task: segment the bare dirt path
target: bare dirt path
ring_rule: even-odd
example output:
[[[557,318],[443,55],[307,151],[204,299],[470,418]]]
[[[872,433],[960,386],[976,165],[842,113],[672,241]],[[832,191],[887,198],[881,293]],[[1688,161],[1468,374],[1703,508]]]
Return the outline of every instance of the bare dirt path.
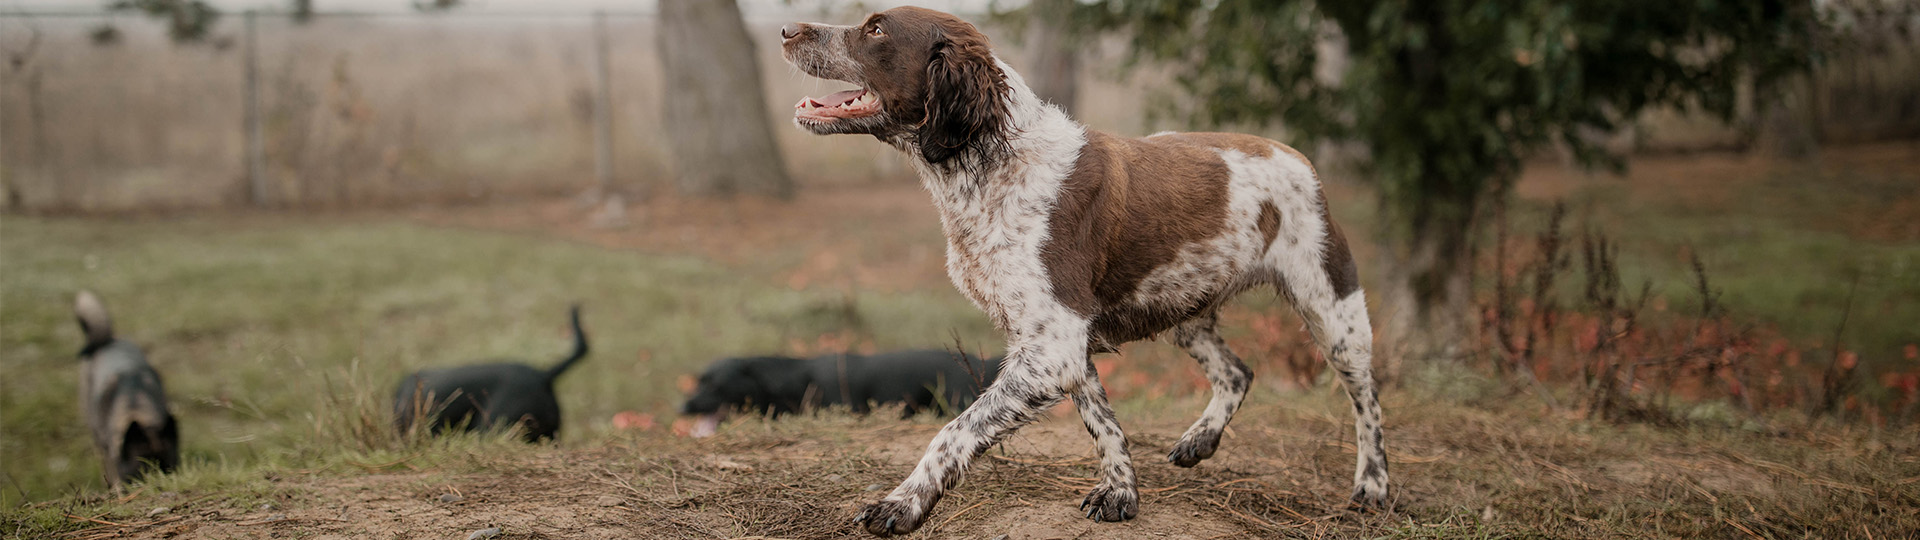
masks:
[[[1798,433],[1611,427],[1517,403],[1467,408],[1445,399],[1398,394],[1387,397],[1389,452],[1395,487],[1393,511],[1361,513],[1344,507],[1354,461],[1350,423],[1336,388],[1281,395],[1257,391],[1214,458],[1191,470],[1172,467],[1161,458],[1202,402],[1180,398],[1120,411],[1141,480],[1142,508],[1138,519],[1122,524],[1088,522],[1075,509],[1097,475],[1089,441],[1072,412],[1056,411],[976,461],[966,483],[948,495],[915,538],[1042,539],[1399,538],[1920,538],[1920,462],[1911,436],[1817,428]],[[940,424],[929,417],[905,423],[878,413],[865,419],[831,413],[773,422],[750,419],[729,423],[718,436],[698,441],[649,430],[555,448],[501,443],[438,448],[381,463],[352,462],[322,471],[289,471],[207,492],[133,494],[114,515],[90,516],[93,527],[61,534],[64,540],[103,540],[111,538],[354,539],[466,538],[474,531],[499,528],[501,538],[791,539],[864,538],[849,522],[861,504],[878,498],[907,472]]]
[[[589,449],[548,449],[513,458],[476,457],[472,472],[406,471],[404,464],[370,474],[321,473],[272,478],[256,499],[157,494],[145,497],[168,509],[143,521],[99,526],[69,538],[464,538],[473,531],[499,527],[503,538],[860,538],[849,521],[861,504],[878,497],[910,468],[939,425],[930,419],[908,424],[882,419],[822,418],[772,425],[757,421],[740,422],[713,439],[696,441],[652,434]],[[1085,521],[1074,509],[1095,478],[1091,446],[1075,415],[1068,412],[1033,425],[976,463],[965,485],[945,499],[916,538],[1094,539],[1204,539],[1246,537],[1275,527],[1312,537],[1380,518],[1339,509],[1342,450],[1336,442],[1290,444],[1292,452],[1259,451],[1228,441],[1230,450],[1194,470],[1177,469],[1158,458],[1182,427],[1162,422],[1139,429],[1133,444],[1143,483],[1141,516],[1125,525]],[[1292,456],[1330,461],[1297,471],[1279,462]],[[1275,432],[1238,437],[1271,440]]]

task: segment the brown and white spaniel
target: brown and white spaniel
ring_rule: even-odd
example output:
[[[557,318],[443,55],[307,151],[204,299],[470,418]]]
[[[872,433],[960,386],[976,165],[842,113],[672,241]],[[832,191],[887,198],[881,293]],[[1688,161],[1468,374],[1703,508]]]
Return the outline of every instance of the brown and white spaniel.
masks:
[[[1252,378],[1249,369],[1230,351],[1216,331],[1216,309],[1240,291],[1272,284],[1291,301],[1344,384],[1355,408],[1358,454],[1352,501],[1381,506],[1388,495],[1387,463],[1382,447],[1380,411],[1371,372],[1372,332],[1350,251],[1330,217],[1315,171],[1301,154],[1282,144],[1255,136],[1214,133],[1165,133],[1130,139],[1088,129],[1037,97],[973,25],[949,14],[905,6],[871,15],[856,26],[792,23],[782,29],[784,58],[812,76],[854,83],[860,88],[798,102],[794,122],[814,134],[870,134],[908,154],[938,207],[948,244],[948,271],[952,280],[1008,337],[1008,352],[1001,376],[978,401],[939,432],[909,478],[856,518],[872,534],[885,536],[916,531],[946,490],[956,485],[972,459],[1062,399],[1071,397],[1101,454],[1101,480],[1081,504],[1091,519],[1114,522],[1136,517],[1139,498],[1127,444],[1088,357],[1136,340],[1159,336],[1183,348],[1203,365],[1213,389],[1210,404],[1167,456],[1172,463],[1188,468],[1213,455]]]

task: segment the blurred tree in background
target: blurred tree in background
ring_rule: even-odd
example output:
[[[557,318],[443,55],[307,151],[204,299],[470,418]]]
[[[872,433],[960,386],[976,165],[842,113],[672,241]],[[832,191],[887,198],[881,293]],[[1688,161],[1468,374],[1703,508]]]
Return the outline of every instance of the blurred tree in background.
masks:
[[[1033,55],[1033,74],[1022,73],[1032,90],[1041,98],[1060,107],[1071,115],[1076,114],[1080,57],[1079,47],[1083,45],[1070,22],[1075,0],[1034,0],[1031,5],[1031,17],[1025,22],[1029,25],[1027,33],[1028,45]]]
[[[1490,203],[1508,195],[1528,153],[1559,145],[1585,165],[1620,169],[1622,162],[1599,145],[1598,136],[1614,131],[1649,107],[1685,107],[1731,119],[1742,88],[1763,88],[1810,65],[1816,16],[1807,0],[1678,0],[1650,2],[1559,0],[1349,0],[1318,2],[1294,0],[1103,0],[1076,4],[1069,20],[1078,27],[1126,32],[1136,58],[1165,64],[1189,99],[1177,101],[1170,111],[1202,126],[1282,124],[1296,143],[1355,142],[1370,154],[1367,177],[1378,187],[1388,248],[1390,332],[1422,354],[1444,351],[1463,335],[1468,308],[1472,234],[1478,217]]]
[[[681,194],[700,196],[726,196],[737,192],[791,198],[794,189],[774,139],[757,59],[739,7],[734,0],[660,0],[657,35],[665,88],[661,105],[666,128],[675,134],[668,138]]]
[[[311,22],[315,14],[313,0],[291,0],[292,19],[299,24],[306,24]]]
[[[446,11],[458,7],[462,4],[462,0],[415,0],[411,3],[415,9],[421,11]]]
[[[213,25],[220,16],[219,11],[201,0],[114,0],[108,4],[108,9],[115,11],[138,11],[152,17],[166,19],[170,38],[177,42],[196,42],[204,40],[209,36]]]

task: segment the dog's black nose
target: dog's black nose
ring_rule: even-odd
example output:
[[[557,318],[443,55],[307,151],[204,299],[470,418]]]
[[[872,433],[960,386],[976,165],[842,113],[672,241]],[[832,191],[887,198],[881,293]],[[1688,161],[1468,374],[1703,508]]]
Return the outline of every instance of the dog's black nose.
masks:
[[[781,26],[781,34],[783,38],[788,40],[792,39],[800,34],[802,30],[801,24],[795,23],[789,23]]]

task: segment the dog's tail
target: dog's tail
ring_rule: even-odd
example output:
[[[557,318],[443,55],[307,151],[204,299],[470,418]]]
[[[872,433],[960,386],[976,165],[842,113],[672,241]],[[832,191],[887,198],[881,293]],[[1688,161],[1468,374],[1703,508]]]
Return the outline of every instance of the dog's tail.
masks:
[[[86,339],[86,351],[91,351],[110,343],[115,339],[110,318],[106,309],[99,297],[90,291],[82,290],[77,294],[74,308],[76,317]]]
[[[570,316],[574,340],[574,347],[570,355],[549,369],[547,373],[549,380],[555,379],[587,355],[590,349],[587,339],[580,322],[580,308],[577,304],[571,307]]]

